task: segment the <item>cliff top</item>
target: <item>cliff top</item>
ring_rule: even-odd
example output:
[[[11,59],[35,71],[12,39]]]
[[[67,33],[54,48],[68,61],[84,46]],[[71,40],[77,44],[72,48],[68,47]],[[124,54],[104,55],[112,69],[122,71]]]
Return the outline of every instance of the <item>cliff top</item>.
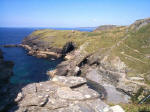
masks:
[[[128,76],[136,76],[145,78],[145,82],[146,82],[150,83],[150,52],[150,18],[146,19],[138,20],[137,21],[129,26],[113,26],[115,25],[108,26],[104,26],[97,28],[101,30],[96,30],[92,32],[85,32],[66,30],[53,30],[49,29],[39,30],[35,31],[26,38],[24,39],[23,43],[28,45],[32,47],[34,46],[38,46],[38,48],[43,48],[43,46],[50,49],[52,48],[56,48],[63,49],[67,42],[73,42],[76,46],[76,50],[80,50],[81,55],[84,55],[85,52],[87,56],[88,54],[98,53],[98,56],[104,58],[104,60],[112,66],[118,67],[121,66],[121,63],[115,64],[117,62],[116,57],[120,57],[119,58],[124,64],[127,71]]]

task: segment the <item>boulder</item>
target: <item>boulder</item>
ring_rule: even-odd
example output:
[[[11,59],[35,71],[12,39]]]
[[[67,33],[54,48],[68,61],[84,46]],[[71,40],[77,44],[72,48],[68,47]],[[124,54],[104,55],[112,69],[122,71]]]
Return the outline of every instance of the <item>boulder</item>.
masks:
[[[81,77],[77,77],[71,76],[67,77],[63,76],[56,76],[52,78],[52,81],[58,83],[60,83],[71,88],[77,87],[82,85],[85,84],[86,84],[86,79]]]
[[[94,90],[90,88],[85,84],[83,85],[77,86],[75,86],[86,82],[86,79],[80,77],[70,76],[65,78],[64,76],[55,76],[52,80],[44,82],[35,83],[29,84],[23,88],[22,87],[21,93],[18,93],[17,97],[15,100],[18,105],[11,108],[11,111],[22,112],[22,111],[37,112],[46,112],[44,111],[53,112],[99,112],[103,111],[103,109],[107,107],[109,108],[109,105],[108,105],[102,101],[99,97],[99,94]]]
[[[96,69],[93,69],[89,71],[86,76],[87,80],[89,85],[91,85],[91,87],[100,92],[101,96],[101,98],[106,100],[107,102],[116,103],[114,104],[121,103],[128,103],[130,98],[129,96],[117,90],[114,84],[109,81],[108,78],[105,78],[106,74],[105,76]]]

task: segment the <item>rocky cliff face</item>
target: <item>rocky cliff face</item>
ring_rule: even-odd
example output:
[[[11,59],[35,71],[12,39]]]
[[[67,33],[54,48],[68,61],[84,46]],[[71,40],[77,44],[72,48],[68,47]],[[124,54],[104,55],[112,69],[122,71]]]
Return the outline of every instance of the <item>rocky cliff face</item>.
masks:
[[[23,88],[22,89],[21,91],[17,96],[15,100],[18,104],[17,106],[12,108],[10,111],[23,112],[25,111],[30,112],[78,112],[124,112],[124,110],[119,106],[113,106],[111,107],[105,103],[100,99],[99,100],[100,94],[88,87],[86,83],[87,83],[86,79],[79,77],[69,76],[71,77],[59,76],[54,76],[51,81],[42,82],[38,83],[30,84]]]
[[[141,19],[136,21],[132,24],[130,26],[131,29],[136,31],[140,29],[142,27],[150,23],[150,18],[144,18],[146,19]]]
[[[128,103],[132,101],[129,99],[134,97],[134,95],[138,97],[138,101],[142,100],[145,91],[148,96],[150,88],[149,84],[150,80],[149,81],[150,73],[150,59],[149,57],[150,51],[149,47],[150,43],[150,18],[147,19],[139,20],[129,26],[123,26],[119,27],[113,26],[109,26],[105,27],[103,26],[93,32],[68,31],[58,31],[46,29],[47,30],[39,30],[34,32],[25,39],[22,46],[28,49],[30,54],[35,55],[41,55],[45,54],[46,58],[50,53],[55,55],[49,55],[49,57],[57,56],[54,58],[60,58],[63,54],[64,61],[56,67],[56,69],[52,71],[47,71],[47,73],[52,78],[56,76],[66,76],[66,78],[72,76],[78,76],[86,78],[87,82],[86,83],[93,89],[97,91],[100,95],[101,100],[104,100],[109,103],[116,103],[114,104],[123,103]],[[139,88],[144,88],[144,92],[139,93],[139,95],[135,94],[141,89]],[[74,108],[75,104],[73,102],[73,107],[67,106],[66,110],[67,109]],[[72,93],[70,89],[62,88],[68,91],[68,90]],[[77,103],[79,101],[76,99]],[[85,104],[88,102],[84,102]],[[47,105],[47,99],[46,102]]]
[[[138,20],[134,23],[129,26],[120,26],[110,25],[102,26],[93,32],[68,31],[59,31],[46,29],[44,30],[39,30],[34,32],[26,38],[25,38],[23,42],[23,46],[29,50],[29,54],[35,55],[41,57],[46,57],[59,58],[63,56],[66,60],[57,66],[56,70],[48,72],[51,76],[58,75],[69,76],[71,75],[84,76],[88,73],[90,68],[98,69],[97,70],[101,76],[105,77],[106,82],[112,82],[114,86],[118,85],[122,89],[128,88],[127,91],[133,91],[137,90],[141,86],[148,87],[149,80],[150,66],[150,58],[148,57],[150,53],[149,46],[150,42],[149,39],[150,23],[150,19],[148,18],[146,19]]]
[[[58,75],[68,76],[73,75],[87,77],[90,82],[94,82],[95,83],[99,86],[103,86],[104,89],[107,84],[113,85],[116,89],[123,91],[130,96],[134,95],[140,87],[144,88],[149,89],[149,83],[148,85],[150,73],[149,69],[150,67],[150,59],[145,56],[150,53],[150,51],[148,45],[150,44],[149,37],[150,26],[149,19],[144,19],[142,20],[138,20],[138,24],[137,26],[137,21],[130,26],[129,28],[133,27],[139,29],[137,31],[126,28],[120,30],[125,30],[124,35],[120,39],[116,40],[117,42],[112,44],[112,46],[108,48],[103,46],[105,48],[100,48],[93,53],[92,54],[85,50],[89,47],[93,47],[89,41],[86,42],[80,46],[76,50],[72,52],[67,54],[65,58],[67,60],[58,65],[56,69],[47,73],[51,75],[51,76]],[[96,36],[89,37],[91,38],[101,38]],[[95,32],[103,32],[104,34],[103,30],[98,31],[98,30]],[[113,32],[115,28],[113,28],[113,31],[111,28],[110,32]],[[106,35],[109,30],[108,30],[105,31]],[[103,42],[106,39],[102,39]],[[99,36],[103,34],[98,34]],[[98,43],[101,44],[101,42]],[[91,73],[90,75],[88,74]]]

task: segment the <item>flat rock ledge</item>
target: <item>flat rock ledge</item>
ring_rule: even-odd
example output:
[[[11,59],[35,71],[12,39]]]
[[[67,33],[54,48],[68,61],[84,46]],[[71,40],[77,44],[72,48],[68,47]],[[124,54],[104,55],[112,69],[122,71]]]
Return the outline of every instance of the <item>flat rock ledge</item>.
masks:
[[[100,95],[94,90],[88,87],[86,83],[86,79],[79,77],[71,76],[67,77],[61,76],[55,76],[49,81],[37,83],[33,83],[26,86],[25,86],[17,96],[15,100],[16,101],[18,105],[13,107],[10,111],[21,112],[116,112],[117,108],[119,111],[118,110],[117,112],[124,112],[124,110],[119,106],[115,107],[111,107],[105,103],[100,99]]]
[[[29,55],[36,56],[38,58],[44,58],[57,59],[61,57],[62,55],[62,54],[50,51],[42,50],[38,50],[33,48],[28,45],[21,44],[18,46],[22,47],[27,50]]]

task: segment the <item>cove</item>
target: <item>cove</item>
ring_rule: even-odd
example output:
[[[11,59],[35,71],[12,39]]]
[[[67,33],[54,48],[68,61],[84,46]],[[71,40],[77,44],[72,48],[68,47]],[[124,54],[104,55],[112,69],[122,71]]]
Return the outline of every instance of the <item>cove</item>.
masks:
[[[9,60],[14,62],[13,75],[10,80],[11,83],[15,84],[26,83],[30,83],[44,81],[48,80],[50,78],[46,75],[46,71],[55,69],[55,68],[58,64],[62,62],[62,59],[53,60],[38,58],[31,56],[27,55],[27,51],[26,51],[22,48],[17,47],[13,47],[11,48],[1,48],[3,52],[4,58],[5,60]],[[0,45],[13,44],[17,44],[21,43],[23,39],[35,30],[40,29],[42,28],[0,28]],[[91,31],[94,29],[78,28],[54,28],[52,29],[59,30],[74,30],[87,31]]]
[[[54,69],[57,65],[58,64],[62,61],[61,59],[55,60],[41,59],[31,56],[27,55],[27,50],[26,52],[23,48],[17,47],[14,47],[10,48],[1,48],[3,52],[4,58],[5,60],[9,60],[14,62],[13,75],[10,80],[10,82],[14,84],[27,83],[37,82],[44,81],[48,80],[49,77],[46,75],[46,71],[49,70]],[[0,28],[0,45],[13,44],[17,44],[21,43],[22,40],[32,32],[36,29],[34,28]]]

